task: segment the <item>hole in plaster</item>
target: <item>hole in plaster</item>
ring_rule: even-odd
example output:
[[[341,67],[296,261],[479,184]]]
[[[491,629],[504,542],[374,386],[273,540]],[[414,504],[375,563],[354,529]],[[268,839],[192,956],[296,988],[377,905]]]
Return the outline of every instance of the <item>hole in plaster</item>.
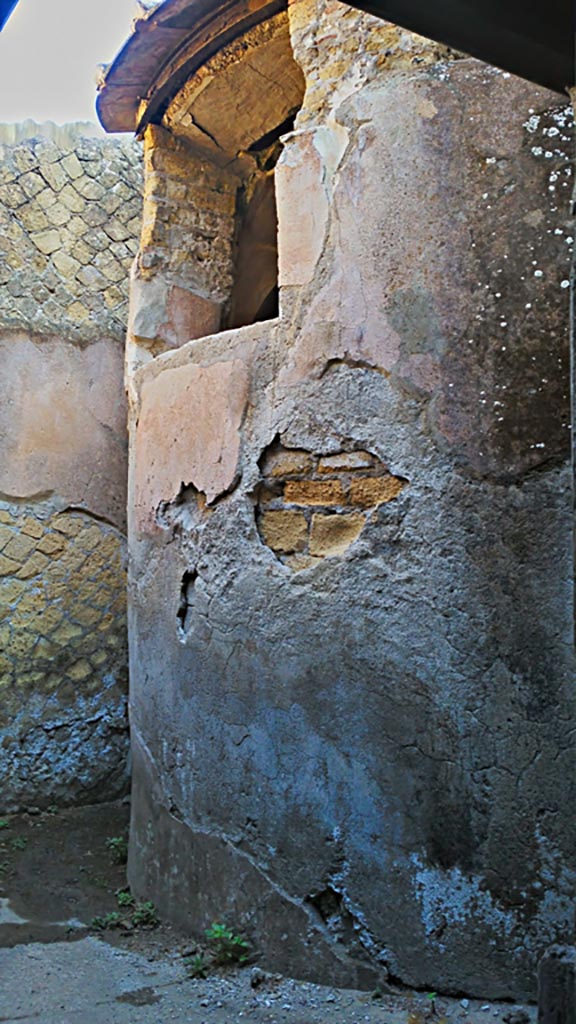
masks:
[[[259,462],[261,481],[256,492],[256,521],[261,541],[272,550],[278,560],[295,571],[313,566],[325,558],[341,556],[360,535],[367,521],[377,508],[396,499],[409,481],[391,474],[377,456],[363,449],[344,450],[324,455],[301,449],[286,448],[277,439],[265,450]]]
[[[308,896],[305,901],[313,907],[335,943],[346,947],[346,953],[358,960],[377,962],[382,973],[383,979],[390,977],[387,964],[388,954],[387,950],[378,947],[361,917],[350,908],[346,895],[331,885],[327,885],[322,889]]]
[[[330,886],[327,887],[308,898],[308,902],[316,909],[334,940],[347,946],[355,940],[355,922],[353,916],[344,905],[343,895]]]
[[[180,639],[184,641],[187,638],[190,626],[190,622],[193,599],[193,591],[198,574],[195,570],[186,570],[182,577],[178,610],[177,612],[178,630]]]
[[[326,375],[337,371],[344,366],[350,369],[363,369],[380,374],[386,377],[390,377],[390,372],[381,367],[376,366],[368,360],[346,358],[334,358],[327,361],[320,375],[322,377]]]
[[[174,535],[180,533],[190,531],[207,514],[206,495],[192,484],[182,483],[177,494],[172,500],[160,502],[156,509],[155,516],[156,524],[162,529],[171,531]]]

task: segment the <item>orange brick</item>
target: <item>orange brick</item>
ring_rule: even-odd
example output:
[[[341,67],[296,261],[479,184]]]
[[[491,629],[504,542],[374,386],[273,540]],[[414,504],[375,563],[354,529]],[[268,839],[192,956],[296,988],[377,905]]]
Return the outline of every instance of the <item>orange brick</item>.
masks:
[[[390,501],[397,497],[407,482],[391,475],[381,477],[361,478],[351,480],[350,488],[350,500],[351,504],[367,508],[377,506]]]
[[[325,506],[340,505],[345,503],[344,493],[340,480],[321,481],[307,480],[289,481],[285,484],[284,493],[285,502],[300,505]]]
[[[314,461],[312,455],[308,452],[296,449],[280,449],[277,451],[267,453],[263,467],[263,472],[265,476],[281,477],[297,474],[309,474],[312,470]]]

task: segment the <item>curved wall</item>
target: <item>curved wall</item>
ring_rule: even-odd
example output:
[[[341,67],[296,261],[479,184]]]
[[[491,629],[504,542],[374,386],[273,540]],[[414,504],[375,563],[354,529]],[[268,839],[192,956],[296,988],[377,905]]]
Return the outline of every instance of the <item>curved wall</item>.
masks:
[[[191,341],[135,369],[131,493],[132,722],[135,764],[130,883],[180,925],[198,933],[215,918],[247,931],[265,964],[311,979],[372,986],[387,976],[418,987],[496,997],[534,996],[536,958],[550,942],[567,938],[572,927],[574,824],[564,812],[574,797],[571,511],[568,430],[568,290],[571,115],[561,98],[325,0],[300,0],[288,6],[293,50],[307,82],[304,103],[276,169],[280,266],[280,318]],[[203,235],[191,225],[190,252]],[[157,128],[146,139],[160,149]]]

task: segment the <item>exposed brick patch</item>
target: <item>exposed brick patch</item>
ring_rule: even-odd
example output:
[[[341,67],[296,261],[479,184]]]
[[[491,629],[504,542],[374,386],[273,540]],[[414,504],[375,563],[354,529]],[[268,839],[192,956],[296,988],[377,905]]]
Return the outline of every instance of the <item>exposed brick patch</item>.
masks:
[[[265,454],[261,461],[263,476],[271,476],[275,478],[298,476],[312,471],[314,466],[314,460],[311,453],[301,450],[287,449],[280,446],[272,446]]]
[[[154,277],[160,272],[171,282],[177,282],[199,295],[209,296],[217,303],[223,302],[231,291],[234,236],[234,218],[238,180],[235,176],[199,158],[186,143],[177,141],[166,131],[158,126],[148,126],[144,139],[145,182],[142,231],[140,240],[139,271],[143,277]]]
[[[276,442],[266,450],[260,461],[262,480],[257,493],[256,519],[261,539],[281,561],[295,571],[315,565],[323,558],[341,556],[360,535],[368,518],[377,507],[395,499],[407,484],[405,479],[390,474],[386,466],[372,453],[362,450],[342,451],[330,455],[317,454],[301,449],[289,449]]]

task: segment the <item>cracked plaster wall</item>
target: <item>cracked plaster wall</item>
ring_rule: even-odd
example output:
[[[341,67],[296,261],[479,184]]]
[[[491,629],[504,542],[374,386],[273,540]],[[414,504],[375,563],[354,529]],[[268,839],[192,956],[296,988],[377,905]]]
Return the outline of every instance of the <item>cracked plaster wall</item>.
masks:
[[[493,997],[534,997],[536,959],[548,943],[569,937],[572,929],[574,760],[571,512],[568,425],[568,268],[573,235],[568,213],[572,118],[562,98],[326,0],[296,0],[288,6],[292,46],[307,83],[304,103],[276,169],[279,234],[281,315],[277,320],[194,340],[140,367],[131,378],[133,409],[130,612],[134,789],[130,879],[180,925],[197,934],[217,916],[247,931],[268,966],[323,981],[372,986],[389,976],[414,986]],[[260,519],[277,447],[299,456],[298,468],[285,471],[271,509],[314,519],[323,460],[368,456],[398,484],[390,500],[373,504],[354,540],[294,565],[284,556],[298,549],[290,516],[268,537]],[[323,489],[324,515],[358,514]]]
[[[126,705],[127,675],[125,515],[127,463],[126,405],[123,387],[123,342],[127,318],[128,275],[140,229],[141,189],[140,154],[135,144],[92,137],[85,127],[25,124],[0,126],[0,535],[0,810],[109,799],[126,791],[128,740]]]

